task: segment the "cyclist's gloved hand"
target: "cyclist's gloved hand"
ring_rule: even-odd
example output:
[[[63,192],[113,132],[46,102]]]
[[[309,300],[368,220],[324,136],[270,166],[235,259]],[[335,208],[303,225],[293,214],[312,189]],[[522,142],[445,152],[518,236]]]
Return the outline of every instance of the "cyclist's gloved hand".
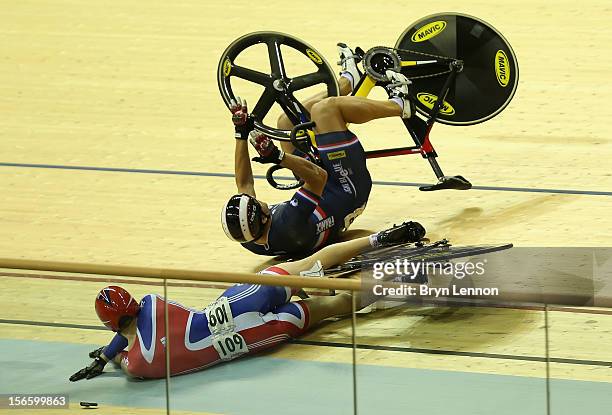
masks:
[[[90,365],[82,369],[70,376],[69,381],[74,382],[85,378],[90,379],[94,377],[98,376],[103,373],[103,370],[107,362],[103,359],[101,357],[97,357]]]
[[[249,140],[259,155],[251,160],[264,164],[269,163],[280,164],[284,157],[284,152],[277,147],[271,139],[264,134],[254,129],[249,135]]]
[[[254,117],[248,113],[247,102],[236,96],[236,100],[230,100],[230,110],[232,114],[232,121],[235,127],[235,139],[246,140],[249,134],[254,128]]]

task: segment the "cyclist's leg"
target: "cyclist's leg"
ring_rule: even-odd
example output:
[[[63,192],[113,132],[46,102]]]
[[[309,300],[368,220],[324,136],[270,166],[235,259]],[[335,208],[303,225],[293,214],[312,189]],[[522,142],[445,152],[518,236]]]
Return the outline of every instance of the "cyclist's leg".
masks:
[[[316,124],[316,130],[317,134],[321,134],[347,130],[347,123],[361,124],[375,119],[398,116],[402,116],[402,108],[395,102],[390,100],[384,101],[371,100],[363,97],[349,96],[331,97],[324,99],[313,105],[311,112],[311,118]]]
[[[328,97],[326,92],[321,92],[304,101],[303,104],[306,109],[310,112],[314,104],[315,104]],[[277,120],[277,128],[284,130],[291,130],[294,125],[287,116],[286,114],[282,113]],[[347,95],[351,93],[351,83],[346,77],[340,77],[338,81],[340,95]],[[294,152],[295,148],[290,142],[282,141],[281,143],[281,148],[286,152],[290,154]]]
[[[347,293],[343,293],[333,296],[314,297],[302,301],[309,311],[309,315],[308,328],[314,327],[323,320],[333,317],[351,314],[353,307],[353,296],[355,296],[355,310],[358,311],[379,300],[379,296],[369,295],[368,291],[363,292]]]
[[[307,99],[302,103],[306,109],[310,112],[313,105],[328,97],[326,92],[320,92]],[[347,95],[351,93],[351,84],[349,80],[344,77],[340,77],[338,81],[340,95],[343,96]],[[277,128],[285,130],[289,130],[293,128],[294,124],[290,121],[286,114],[282,113],[279,117],[277,121]]]
[[[249,349],[252,345],[258,345],[262,348],[267,348],[291,338],[295,338],[305,333],[308,329],[317,325],[323,320],[332,317],[350,314],[352,309],[352,299],[351,294],[344,293],[334,296],[328,296],[316,297],[285,304],[262,316],[266,323],[254,332],[249,340]]]
[[[346,315],[351,313],[352,309],[352,296],[348,293],[342,293],[334,296],[328,296],[312,297],[302,301],[309,311],[308,329],[317,325],[321,322],[321,321],[331,317]]]
[[[254,327],[241,332],[248,344],[249,353],[255,353],[275,346],[293,338],[299,337],[307,330],[310,325],[310,312],[304,301],[297,301],[284,304],[265,314],[260,314],[262,323]]]

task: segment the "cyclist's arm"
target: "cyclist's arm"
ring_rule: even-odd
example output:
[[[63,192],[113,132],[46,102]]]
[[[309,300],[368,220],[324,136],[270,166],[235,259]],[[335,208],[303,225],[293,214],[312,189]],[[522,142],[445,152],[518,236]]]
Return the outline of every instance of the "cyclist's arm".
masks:
[[[244,193],[254,197],[256,196],[254,186],[254,182],[247,140],[236,139],[235,152],[235,179],[237,188],[239,193]]]
[[[293,171],[295,175],[301,178],[305,183],[303,187],[307,190],[320,197],[327,182],[328,173],[323,168],[301,157],[285,153],[280,165]]]

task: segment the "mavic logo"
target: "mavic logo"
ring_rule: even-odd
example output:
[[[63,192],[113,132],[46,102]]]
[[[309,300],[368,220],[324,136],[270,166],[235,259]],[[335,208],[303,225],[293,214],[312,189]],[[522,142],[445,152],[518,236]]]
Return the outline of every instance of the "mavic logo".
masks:
[[[430,109],[432,109],[437,101],[438,97],[432,94],[428,93],[418,93],[417,98],[423,105]],[[455,110],[451,104],[446,101],[444,101],[440,110],[440,113],[444,115],[455,115]]]
[[[223,71],[224,77],[230,76],[228,75],[230,74],[232,67],[232,65],[230,60],[227,56],[223,64]]]
[[[508,60],[507,56],[503,50],[498,50],[495,56],[495,70],[497,79],[499,83],[502,87],[506,87],[508,85],[510,78],[510,69],[508,64]]]
[[[324,62],[323,61],[319,54],[314,51],[311,49],[306,49],[306,53],[307,55],[315,64],[320,65]]]
[[[445,29],[447,25],[445,21],[436,21],[425,25],[420,28],[412,35],[411,40],[416,43],[425,41],[434,37],[438,35]]]

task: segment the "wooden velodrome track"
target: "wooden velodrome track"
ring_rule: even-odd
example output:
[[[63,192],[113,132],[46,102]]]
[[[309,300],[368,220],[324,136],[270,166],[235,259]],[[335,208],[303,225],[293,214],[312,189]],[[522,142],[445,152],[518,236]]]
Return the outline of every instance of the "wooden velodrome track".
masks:
[[[433,177],[427,163],[414,156],[370,161],[371,176],[396,185],[375,185],[366,211],[353,227],[375,231],[407,217],[424,223],[432,239],[445,236],[459,244],[511,242],[518,246],[610,246],[612,225],[611,120],[608,104],[612,93],[609,70],[612,65],[612,9],[606,0],[510,1],[376,2],[359,0],[341,4],[327,1],[291,2],[274,0],[255,3],[196,1],[163,2],[155,0],[114,2],[26,1],[0,3],[0,156],[0,257],[6,257],[163,267],[249,271],[261,270],[266,260],[240,249],[224,237],[219,222],[220,206],[233,191],[232,125],[216,88],[216,67],[221,52],[232,40],[245,33],[260,30],[286,31],[314,45],[331,63],[336,61],[335,43],[342,40],[358,46],[392,45],[408,24],[430,13],[452,10],[472,14],[490,22],[508,38],[518,56],[521,78],[517,94],[508,108],[495,119],[469,128],[437,126],[431,135],[446,174],[461,174],[485,189],[424,193],[404,183],[429,183]],[[544,378],[544,315],[541,310],[498,308],[396,308],[358,317],[357,342],[373,347],[359,351],[359,363],[373,366],[426,369]],[[109,332],[69,327],[99,325],[91,303],[104,278],[45,273],[4,271],[0,296],[1,339],[102,345],[109,340]],[[552,378],[600,383],[612,390],[612,369],[601,362],[612,362],[612,316],[608,310],[559,308],[549,314],[551,357],[567,360],[551,364]],[[350,350],[332,345],[350,343],[350,322],[338,320],[305,337],[314,344],[291,344],[269,355],[274,358],[316,363],[350,363]],[[368,149],[405,143],[399,120],[385,120],[353,128]],[[220,289],[179,285],[170,287],[169,298],[199,308],[220,293]],[[255,183],[261,199],[275,201],[287,196],[259,180]],[[73,357],[57,378],[60,383],[87,361],[86,356]],[[130,284],[134,296],[161,291],[161,286]],[[137,413],[130,403],[115,403],[102,412]],[[1,392],[27,393],[2,383]],[[18,322],[57,323],[47,328]],[[543,397],[543,385],[526,393]],[[119,170],[72,169],[67,167],[115,168]],[[139,413],[160,413],[162,409],[138,409]],[[146,174],[133,169],[157,170]],[[436,354],[435,350],[462,352]],[[29,384],[37,384],[34,371]]]

